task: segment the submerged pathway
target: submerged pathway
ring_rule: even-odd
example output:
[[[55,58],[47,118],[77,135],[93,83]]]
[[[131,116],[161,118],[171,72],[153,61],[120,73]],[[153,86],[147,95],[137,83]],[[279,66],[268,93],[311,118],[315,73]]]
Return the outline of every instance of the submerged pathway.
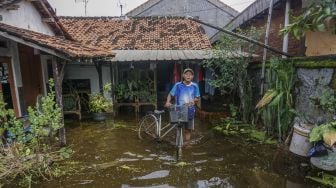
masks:
[[[248,187],[282,187],[295,188],[312,187],[310,182],[306,183],[304,177],[305,168],[294,159],[280,151],[274,146],[246,142],[238,137],[228,138],[221,136],[213,136],[209,139],[204,139],[191,147],[183,150],[183,159],[177,163],[174,147],[166,143],[149,142],[138,140],[136,130],[135,120],[119,119],[104,123],[86,122],[74,122],[66,124],[69,143],[75,152],[71,159],[60,166],[67,174],[48,182],[43,182],[33,186],[36,187],[131,187]],[[210,133],[205,123],[196,122],[197,135],[202,135],[209,138]]]

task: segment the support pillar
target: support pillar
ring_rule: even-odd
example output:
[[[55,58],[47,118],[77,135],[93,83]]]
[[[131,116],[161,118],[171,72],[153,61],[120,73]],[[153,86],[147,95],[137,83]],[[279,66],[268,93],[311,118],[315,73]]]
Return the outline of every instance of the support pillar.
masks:
[[[57,60],[52,60],[53,75],[55,83],[55,89],[56,101],[59,106],[61,110],[61,123],[62,128],[59,129],[60,144],[61,146],[65,146],[66,144],[66,133],[64,125],[64,115],[63,110],[62,91],[62,86],[64,75],[65,62],[57,62]]]

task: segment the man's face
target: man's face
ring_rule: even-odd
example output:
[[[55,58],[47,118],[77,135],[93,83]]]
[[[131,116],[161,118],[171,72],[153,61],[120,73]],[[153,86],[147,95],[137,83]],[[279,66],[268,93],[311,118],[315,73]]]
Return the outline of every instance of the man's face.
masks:
[[[193,80],[194,76],[189,70],[188,72],[184,73],[183,76],[184,80],[188,82],[191,82]]]

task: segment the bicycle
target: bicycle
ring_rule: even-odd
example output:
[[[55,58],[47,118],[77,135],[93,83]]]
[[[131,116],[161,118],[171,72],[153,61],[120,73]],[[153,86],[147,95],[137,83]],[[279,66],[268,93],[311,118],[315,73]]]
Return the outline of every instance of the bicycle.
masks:
[[[162,119],[161,115],[165,112],[164,110],[158,111],[160,110],[154,110],[154,113],[150,113],[146,115],[141,119],[140,124],[138,131],[138,135],[139,139],[145,139],[160,140],[164,138],[169,132],[176,128],[176,136],[175,143],[177,151],[177,156],[182,156],[183,138],[183,123],[188,122],[188,106],[186,105],[179,106],[175,105],[171,105],[173,106],[169,107],[170,122],[163,127],[162,126]]]

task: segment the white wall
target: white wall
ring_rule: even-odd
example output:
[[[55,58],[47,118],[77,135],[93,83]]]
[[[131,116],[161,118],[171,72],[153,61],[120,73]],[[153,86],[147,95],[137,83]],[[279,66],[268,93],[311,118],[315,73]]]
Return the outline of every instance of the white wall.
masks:
[[[71,64],[67,64],[65,70],[65,74],[64,79],[90,79],[91,91],[91,93],[98,93],[99,91],[99,82],[98,73],[94,65],[89,65]],[[103,84],[109,83],[111,82],[110,71],[109,67],[107,66],[103,66],[102,75],[103,80]],[[106,97],[111,97],[107,95]]]
[[[53,31],[51,29],[47,24],[43,22],[39,13],[31,3],[26,1],[20,1],[22,2],[18,3],[19,7],[18,10],[10,10],[0,9],[0,15],[1,15],[3,19],[1,22],[10,25],[42,33],[49,35],[54,35]]]

